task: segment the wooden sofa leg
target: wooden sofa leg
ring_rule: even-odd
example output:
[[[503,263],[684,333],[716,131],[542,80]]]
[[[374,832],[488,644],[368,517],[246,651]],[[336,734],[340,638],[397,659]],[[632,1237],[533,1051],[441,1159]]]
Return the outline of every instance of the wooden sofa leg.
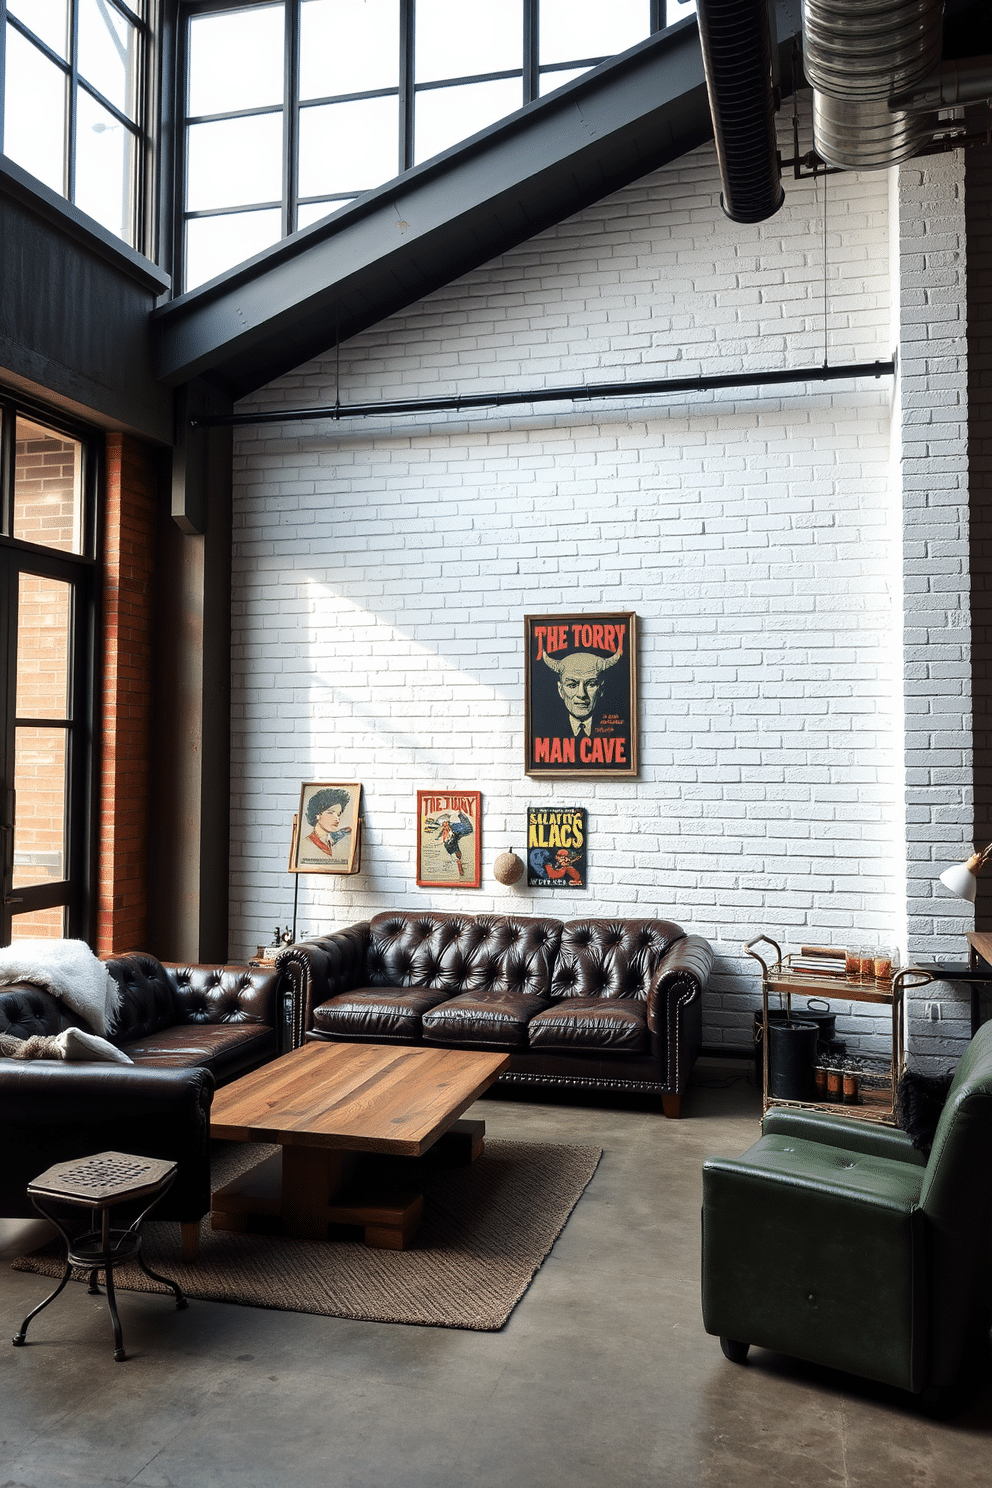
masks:
[[[680,1117],[681,1111],[681,1096],[678,1094],[662,1094],[662,1100],[664,1115],[669,1118],[675,1119]]]
[[[193,1262],[198,1258],[200,1231],[200,1226],[198,1222],[181,1222],[182,1259],[185,1263]]]

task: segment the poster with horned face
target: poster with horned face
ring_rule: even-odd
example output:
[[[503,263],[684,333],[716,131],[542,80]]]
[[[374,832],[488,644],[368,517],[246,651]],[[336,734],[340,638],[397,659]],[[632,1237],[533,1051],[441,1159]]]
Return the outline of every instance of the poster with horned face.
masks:
[[[636,620],[631,612],[589,615],[525,616],[526,693],[525,772],[531,776],[559,778],[629,777],[637,774]]]

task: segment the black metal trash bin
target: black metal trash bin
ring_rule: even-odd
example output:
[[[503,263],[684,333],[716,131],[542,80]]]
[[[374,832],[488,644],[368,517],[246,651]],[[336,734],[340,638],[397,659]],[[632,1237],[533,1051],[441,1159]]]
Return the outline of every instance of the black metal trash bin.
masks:
[[[815,1093],[815,1080],[814,1075],[819,1030],[817,1024],[794,1019],[786,1021],[774,1021],[769,1024],[768,1077],[768,1096],[797,1101],[812,1101]]]
[[[798,1009],[790,1014],[786,1009],[768,1008],[768,1023],[798,1022],[815,1023],[818,1028],[818,1056],[833,1055],[843,1055],[846,1051],[846,1042],[835,1037],[835,1013],[828,1011],[822,1012],[811,1007]],[[755,1067],[755,1082],[758,1089],[762,1089],[764,1048],[763,1037],[763,1012],[759,1009],[754,1012],[753,1023],[753,1032]]]

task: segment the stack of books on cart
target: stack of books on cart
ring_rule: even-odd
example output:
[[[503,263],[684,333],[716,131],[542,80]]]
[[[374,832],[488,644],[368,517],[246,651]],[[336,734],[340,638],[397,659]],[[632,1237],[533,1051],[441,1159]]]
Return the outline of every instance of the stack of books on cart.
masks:
[[[835,978],[842,981],[845,976],[846,950],[812,946],[803,946],[798,954],[794,953],[789,957],[789,969],[795,975],[812,979],[820,979]]]

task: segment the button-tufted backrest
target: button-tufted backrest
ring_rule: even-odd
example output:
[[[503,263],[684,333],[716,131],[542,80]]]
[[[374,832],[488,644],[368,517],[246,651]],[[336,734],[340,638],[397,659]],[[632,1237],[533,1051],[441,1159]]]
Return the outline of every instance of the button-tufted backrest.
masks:
[[[170,966],[166,969],[173,981],[177,1016],[176,1022],[199,1024],[273,1024],[273,989],[279,978],[279,972],[239,967],[209,966]]]
[[[660,958],[673,942],[684,937],[685,932],[673,922],[653,919],[585,919],[568,922],[563,927],[561,945],[552,981],[552,994],[555,998],[576,997],[631,998],[646,1000],[649,985]]]
[[[178,1022],[172,981],[162,964],[148,953],[132,952],[106,960],[107,969],[117,982],[120,992],[120,1004],[110,1033],[115,1043],[135,1042]]]
[[[432,988],[454,996],[464,992],[477,996],[499,996],[509,991],[547,995],[561,934],[561,921],[549,919],[424,911],[383,913],[372,918],[367,956],[367,974],[370,985]]]
[[[275,1020],[274,991],[280,972],[240,967],[164,965],[148,953],[131,952],[106,962],[121,991],[120,1005],[111,1035],[117,1044],[145,1038],[168,1027],[181,1024],[258,1023],[272,1026]]]

